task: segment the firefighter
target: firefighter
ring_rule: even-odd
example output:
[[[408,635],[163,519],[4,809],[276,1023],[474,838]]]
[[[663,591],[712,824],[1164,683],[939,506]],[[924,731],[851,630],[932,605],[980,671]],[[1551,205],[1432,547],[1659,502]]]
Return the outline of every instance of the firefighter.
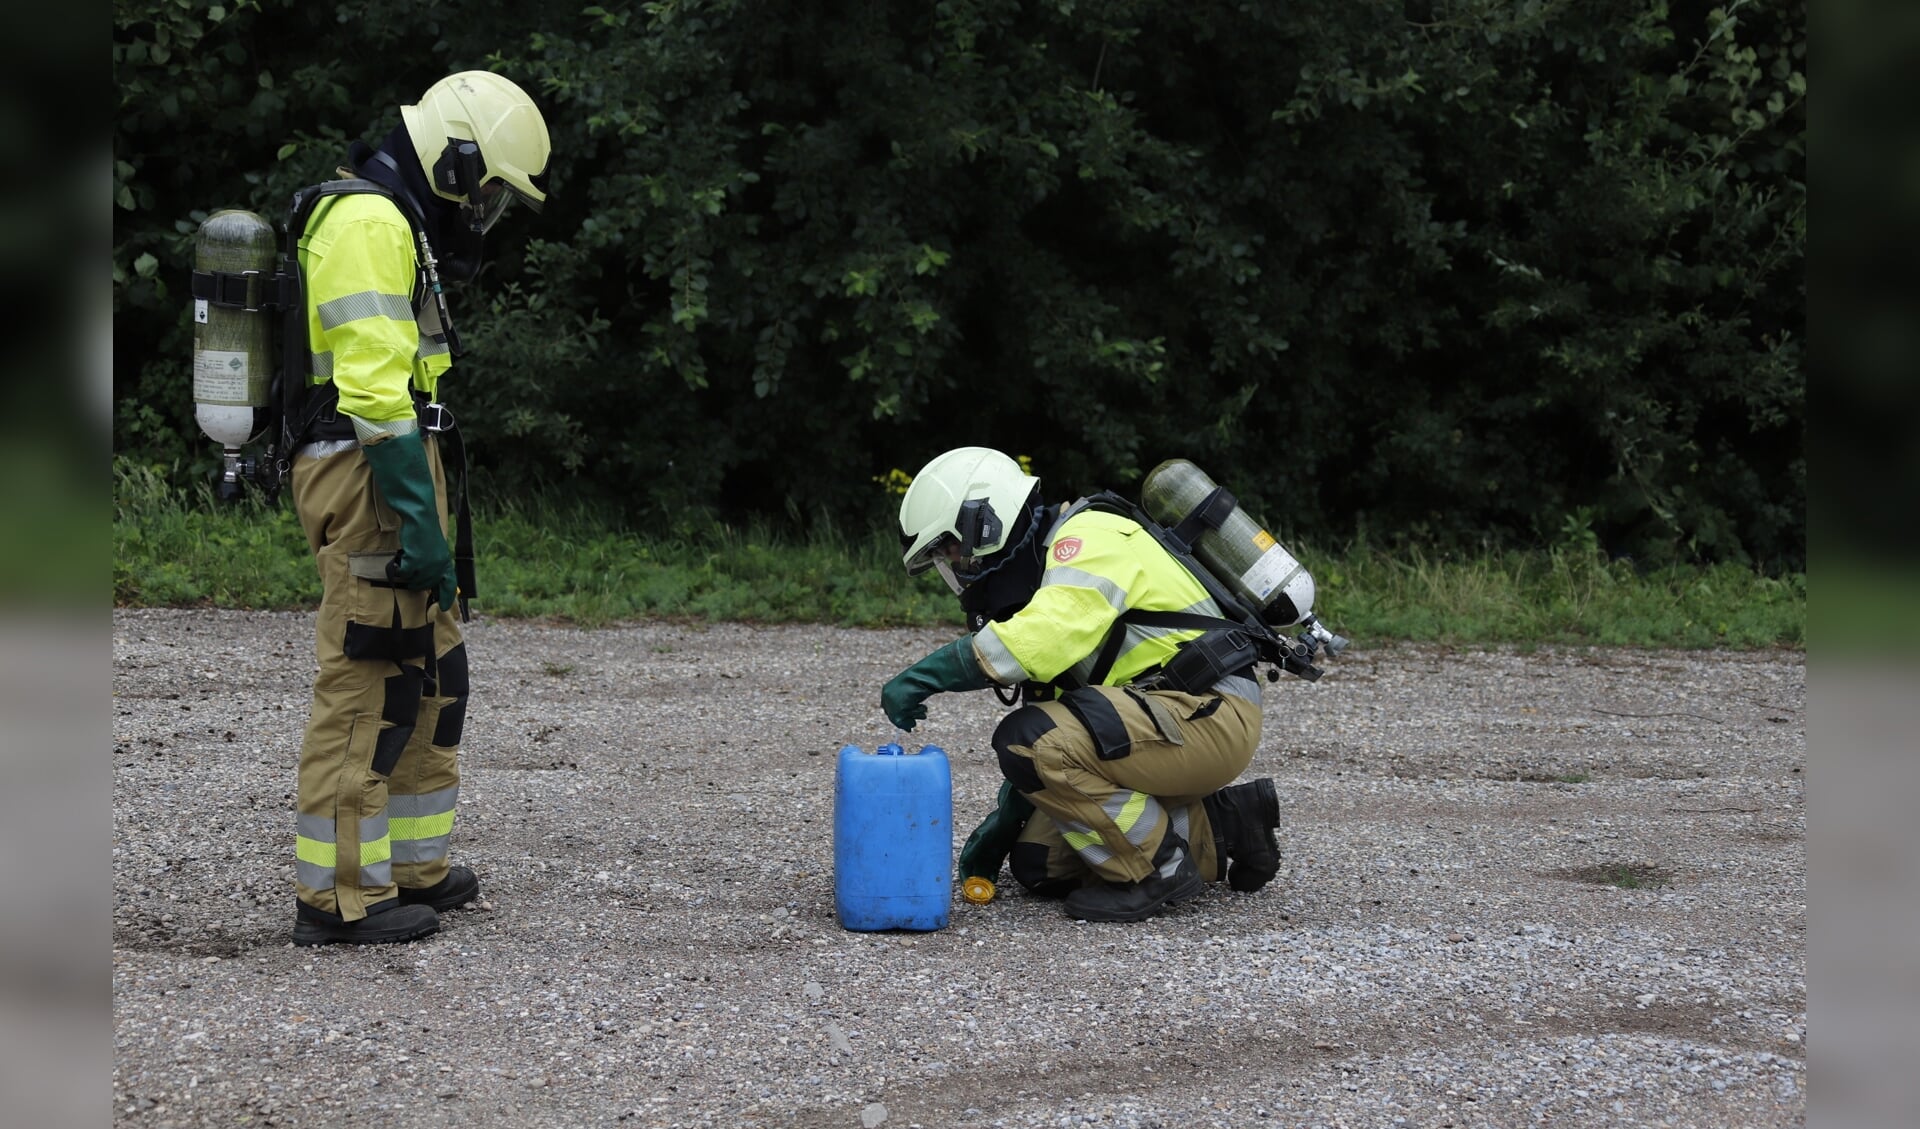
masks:
[[[1009,787],[1002,813],[1025,822],[1007,860],[1013,875],[1029,893],[1063,897],[1068,915],[1094,921],[1138,921],[1158,913],[1225,877],[1236,890],[1258,890],[1278,872],[1278,800],[1270,778],[1231,785],[1250,763],[1261,733],[1260,687],[1251,662],[1173,686],[1165,680],[1166,664],[1202,631],[1125,622],[1128,611],[1221,614],[1200,581],[1135,522],[1087,503],[1047,505],[1037,480],[1001,451],[967,446],[938,455],[916,475],[899,508],[904,565],[910,575],[936,569],[967,610],[974,632],[932,652],[886,683],[881,706],[893,724],[908,731],[926,715],[926,699],[934,693],[1021,686],[1025,702],[998,725],[991,740]]]
[[[469,691],[469,662],[455,608],[466,609],[449,537],[449,471],[458,438],[441,395],[457,347],[441,284],[471,279],[480,267],[483,238],[514,200],[536,208],[544,202],[550,145],[546,123],[532,99],[515,83],[487,71],[465,71],[434,83],[377,147],[354,142],[342,173],[384,191],[344,191],[315,203],[297,240],[304,286],[307,402],[293,449],[291,494],[321,575],[322,596],[317,618],[318,673],[299,760],[294,944],[402,942],[435,932],[441,913],[470,903],[480,890],[473,870],[448,862],[459,784],[458,756]]]

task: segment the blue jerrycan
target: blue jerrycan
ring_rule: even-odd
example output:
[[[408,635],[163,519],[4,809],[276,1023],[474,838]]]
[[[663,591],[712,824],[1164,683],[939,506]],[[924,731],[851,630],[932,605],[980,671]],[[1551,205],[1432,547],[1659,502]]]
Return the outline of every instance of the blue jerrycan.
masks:
[[[943,749],[926,745],[917,753],[906,753],[899,744],[882,744],[871,755],[853,744],[838,750],[834,810],[836,911],[843,928],[855,931],[905,930],[928,931],[942,929],[949,921],[953,867],[951,771]]]

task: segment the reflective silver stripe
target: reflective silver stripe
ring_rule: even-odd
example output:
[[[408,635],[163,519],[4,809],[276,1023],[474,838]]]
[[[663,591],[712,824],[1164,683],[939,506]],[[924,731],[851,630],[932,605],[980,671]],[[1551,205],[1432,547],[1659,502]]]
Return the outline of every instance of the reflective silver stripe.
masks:
[[[1118,668],[1134,648],[1147,639],[1167,634],[1172,631],[1189,629],[1174,629],[1158,627],[1150,627],[1129,623],[1122,627],[1122,640],[1113,665]],[[1086,685],[1090,679],[1100,652],[1096,651],[1073,665],[1068,671],[1077,685]]]
[[[1187,807],[1183,806],[1169,811],[1169,819],[1170,833],[1177,835],[1183,846],[1191,843],[1190,824]],[[1186,851],[1176,848],[1169,861],[1160,867],[1158,873],[1165,877],[1172,877],[1181,859],[1186,856]],[[1228,860],[1223,856],[1218,859],[1219,874],[1224,877]]]
[[[361,291],[318,304],[316,312],[323,330],[330,331],[350,323],[368,318],[383,317],[397,321],[413,322],[415,318],[413,306],[407,296],[371,291]]]
[[[1114,793],[1102,805],[1102,810],[1122,833],[1127,841],[1137,847],[1142,845],[1159,822],[1164,809],[1157,799],[1146,793],[1127,790]],[[1062,821],[1059,825],[1066,843],[1087,863],[1094,865],[1110,861],[1113,857],[1100,834],[1084,824]]]
[[[392,843],[392,861],[396,863],[424,863],[444,858],[448,855],[453,817],[457,804],[458,790],[456,786],[420,795],[390,795],[388,813],[396,826]],[[414,837],[421,824],[436,828],[445,827],[438,833]]]
[[[299,837],[331,848],[335,846],[335,824],[331,818],[303,813],[297,816],[296,832]],[[315,890],[329,890],[335,887],[334,867],[309,860],[296,854],[296,877],[300,884]]]
[[[320,353],[310,353],[311,370],[314,375],[328,380],[332,379],[334,368],[334,361],[333,354],[329,351]]]
[[[1168,859],[1155,871],[1160,877],[1170,878],[1174,876],[1180,864],[1186,858],[1187,853],[1184,847],[1175,847],[1170,853]]]
[[[1136,846],[1142,845],[1150,832],[1157,824],[1164,809],[1154,797],[1145,793],[1130,791],[1115,793],[1102,806],[1102,810],[1112,819],[1128,841]]]
[[[442,814],[453,811],[457,804],[459,788],[454,786],[432,792],[414,795],[394,793],[389,796],[388,814],[394,819],[407,819]]]
[[[1067,844],[1085,861],[1091,865],[1096,865],[1110,861],[1114,855],[1104,844],[1098,833],[1086,825],[1070,821],[1059,821],[1058,825]]]
[[[1004,686],[1014,686],[1030,679],[1030,674],[999,638],[994,623],[987,623],[974,637],[975,650],[985,670],[994,681]]]
[[[1128,594],[1111,580],[1075,567],[1062,565],[1049,568],[1044,572],[1040,584],[1042,588],[1064,584],[1091,589],[1100,593],[1117,612],[1124,612],[1128,606]]]
[[[1199,628],[1148,626],[1135,623],[1126,623],[1123,629],[1122,641],[1115,659],[1114,668],[1122,667],[1135,648],[1146,641],[1180,633],[1198,636]],[[1084,658],[1068,670],[1081,686],[1088,682],[1098,656],[1097,652]],[[1179,610],[1184,613],[1203,615],[1219,618],[1219,609],[1210,597],[1204,597],[1200,602]]]
[[[392,861],[396,863],[423,863],[437,860],[448,856],[450,845],[450,833],[431,838],[415,840],[394,840],[392,846]]]
[[[450,353],[450,345],[444,341],[436,341],[431,337],[422,333],[419,340],[419,346],[417,350],[417,356],[424,358],[433,356],[446,355]]]
[[[341,439],[339,440],[319,440],[310,442],[299,447],[297,453],[302,456],[318,459],[329,457],[347,450],[356,450],[361,446],[357,439]]]
[[[386,844],[388,853],[391,849],[389,838],[389,818],[387,812],[383,811],[373,816],[359,820],[359,838],[362,864],[358,883],[364,887],[378,887],[392,884],[390,858],[383,858],[371,863],[367,862],[368,855],[375,844]]]
[[[299,883],[313,890],[329,890],[335,888],[334,868],[324,867],[302,860],[296,859],[296,877]]]
[[[297,835],[335,856],[334,865],[329,866],[312,859],[296,856],[296,876],[301,883],[314,890],[327,890],[335,887],[338,868],[336,821],[327,817],[302,813],[297,815]],[[381,843],[388,839],[388,816],[385,812],[359,820],[363,859],[370,845]],[[362,887],[377,887],[391,884],[391,859],[383,858],[361,866],[357,880]]]

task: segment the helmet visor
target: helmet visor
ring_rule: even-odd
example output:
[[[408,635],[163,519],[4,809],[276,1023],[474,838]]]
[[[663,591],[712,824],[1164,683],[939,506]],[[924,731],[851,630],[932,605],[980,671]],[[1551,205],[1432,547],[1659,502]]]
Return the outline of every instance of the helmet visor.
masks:
[[[919,551],[906,560],[908,575],[916,575],[930,568],[937,570],[954,594],[959,595],[977,576],[981,562],[962,548],[959,538],[950,531],[938,535]]]
[[[504,181],[496,179],[481,185],[477,200],[462,205],[462,209],[472,230],[482,234],[487,233],[498,221],[518,194]]]
[[[930,539],[918,552],[914,553],[904,561],[908,575],[917,575],[943,561],[958,549],[958,539],[950,530]]]

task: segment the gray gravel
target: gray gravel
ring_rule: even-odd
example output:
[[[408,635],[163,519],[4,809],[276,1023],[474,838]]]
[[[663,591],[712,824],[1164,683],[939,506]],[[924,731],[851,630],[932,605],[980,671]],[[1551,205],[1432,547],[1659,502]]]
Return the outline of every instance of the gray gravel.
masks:
[[[1806,1124],[1805,666],[1802,655],[1544,649],[1526,653],[1357,644],[1317,685],[1290,679],[1269,689],[1264,738],[1248,776],[1274,776],[1283,805],[1281,877],[1252,896],[1215,888],[1169,915],[1136,925],[1079,924],[1008,882],[990,906],[957,903],[949,927],[935,933],[847,933],[833,918],[833,752],[893,738],[876,704],[883,680],[953,632],[643,624],[596,630],[481,618],[469,626],[474,680],[456,857],[482,874],[483,901],[411,947],[291,947],[293,770],[313,663],[308,615],[122,609],[113,618],[113,1123],[128,1126],[953,1126],[1789,1126]],[[989,806],[999,781],[988,738],[1003,709],[987,693],[933,698],[930,719],[902,743],[941,745],[953,758],[957,840]]]

